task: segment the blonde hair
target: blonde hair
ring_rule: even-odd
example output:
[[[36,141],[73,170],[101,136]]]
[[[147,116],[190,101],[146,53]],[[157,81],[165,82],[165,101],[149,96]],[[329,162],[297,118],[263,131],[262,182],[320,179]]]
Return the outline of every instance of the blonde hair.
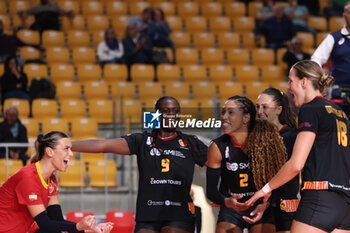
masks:
[[[293,68],[296,72],[296,76],[300,79],[303,79],[304,77],[310,80],[315,90],[319,90],[322,94],[323,96],[327,96],[328,90],[332,85],[334,81],[334,77],[331,76],[324,72],[322,68],[315,62],[310,60],[304,60],[298,62],[292,66],[291,71]]]
[[[31,156],[30,161],[32,163],[34,163],[40,161],[43,157],[45,153],[45,148],[49,147],[53,149],[55,149],[55,148],[58,143],[59,139],[64,138],[68,138],[68,136],[64,133],[57,131],[53,131],[46,134],[47,135],[39,134],[36,141],[35,142],[35,153]]]

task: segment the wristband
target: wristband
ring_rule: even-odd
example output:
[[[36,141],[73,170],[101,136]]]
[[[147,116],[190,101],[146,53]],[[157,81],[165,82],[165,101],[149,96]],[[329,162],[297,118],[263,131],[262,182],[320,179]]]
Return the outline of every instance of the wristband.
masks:
[[[269,183],[266,183],[262,189],[261,189],[263,193],[267,194],[271,192],[272,190],[270,186],[269,187]]]

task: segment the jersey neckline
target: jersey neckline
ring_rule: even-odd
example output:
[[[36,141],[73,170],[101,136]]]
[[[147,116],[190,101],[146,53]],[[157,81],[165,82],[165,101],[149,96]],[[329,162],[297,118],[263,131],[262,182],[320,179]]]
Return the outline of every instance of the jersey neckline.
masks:
[[[36,170],[40,179],[41,183],[46,190],[48,187],[48,185],[42,176],[40,166],[39,161],[35,163]],[[50,183],[50,178],[49,181]]]
[[[157,137],[163,141],[168,141],[173,139],[177,137],[178,135],[175,131],[175,134],[169,137],[164,137],[166,138],[161,137],[158,133]]]
[[[242,148],[241,149],[245,147],[245,145],[241,145],[234,142],[232,138],[230,136],[230,140],[232,144],[232,145],[238,148]]]

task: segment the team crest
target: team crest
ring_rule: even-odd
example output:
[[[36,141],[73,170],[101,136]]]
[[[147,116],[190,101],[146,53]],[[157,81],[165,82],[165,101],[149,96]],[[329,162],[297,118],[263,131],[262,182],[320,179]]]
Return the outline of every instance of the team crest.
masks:
[[[193,202],[188,202],[189,211],[193,214],[195,214],[195,207]]]
[[[54,182],[50,182],[48,185],[48,190],[49,194],[52,194],[55,190],[55,184],[52,183]]]
[[[150,136],[148,138],[147,136],[146,145],[149,145],[149,147],[152,143],[152,139]]]
[[[185,145],[182,139],[179,139],[178,141],[181,147],[185,147]]]
[[[230,147],[226,146],[225,153],[225,158],[228,159],[229,157],[229,148]]]
[[[38,198],[37,194],[33,193],[29,195],[29,200],[32,201],[36,201]]]

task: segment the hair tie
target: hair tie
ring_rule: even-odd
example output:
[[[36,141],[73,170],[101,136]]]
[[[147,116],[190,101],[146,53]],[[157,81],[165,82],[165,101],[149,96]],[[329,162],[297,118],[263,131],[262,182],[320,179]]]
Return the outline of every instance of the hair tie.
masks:
[[[39,134],[37,137],[38,144],[39,143],[41,143],[44,136],[42,135],[44,134]]]
[[[324,73],[323,73],[320,80],[319,84],[322,86],[327,86],[327,82],[329,78],[330,80],[330,76],[328,74]]]

